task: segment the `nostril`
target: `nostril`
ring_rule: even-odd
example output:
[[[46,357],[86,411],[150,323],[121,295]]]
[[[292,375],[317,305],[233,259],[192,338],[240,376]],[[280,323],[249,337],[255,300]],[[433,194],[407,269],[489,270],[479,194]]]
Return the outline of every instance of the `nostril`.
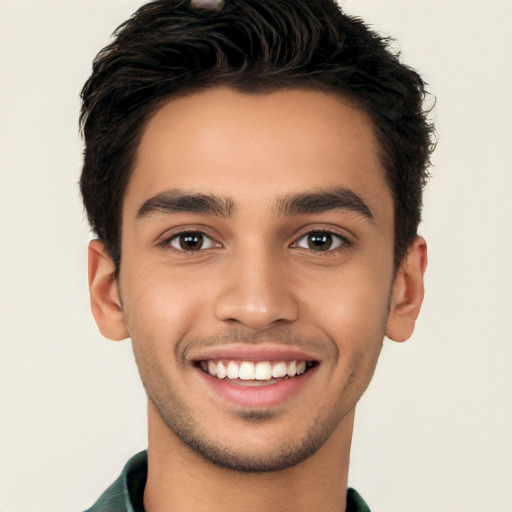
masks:
[[[224,276],[215,304],[215,315],[217,319],[234,326],[242,325],[256,331],[261,331],[280,324],[294,322],[298,316],[298,303],[294,294],[289,291],[283,282],[278,283],[273,275],[261,275],[261,268],[256,272],[251,273],[247,267],[250,263],[245,259],[244,268],[239,268],[235,265],[231,266]],[[255,265],[254,261],[251,266]]]

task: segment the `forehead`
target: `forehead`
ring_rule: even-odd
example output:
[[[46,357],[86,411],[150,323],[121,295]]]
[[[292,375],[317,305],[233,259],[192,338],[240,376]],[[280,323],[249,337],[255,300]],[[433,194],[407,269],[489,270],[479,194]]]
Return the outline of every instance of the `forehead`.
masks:
[[[234,203],[263,208],[270,204],[270,198],[312,190],[343,187],[363,196],[379,210],[383,201],[389,203],[391,196],[379,158],[371,121],[366,114],[347,100],[334,95],[312,90],[283,90],[267,93],[243,93],[223,87],[169,100],[154,114],[145,127],[138,150],[133,171],[125,196],[123,215],[134,216],[138,207],[149,198],[169,190],[181,189],[233,198]]]

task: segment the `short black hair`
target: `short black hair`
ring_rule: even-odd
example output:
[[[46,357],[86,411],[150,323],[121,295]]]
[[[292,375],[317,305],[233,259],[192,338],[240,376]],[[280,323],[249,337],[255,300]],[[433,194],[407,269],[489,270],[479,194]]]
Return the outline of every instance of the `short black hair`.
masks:
[[[82,196],[90,223],[96,235],[104,242],[119,269],[122,202],[144,127],[153,113],[170,97],[194,93],[216,86],[228,86],[243,92],[259,92],[295,88],[318,90],[338,94],[352,101],[371,118],[379,149],[379,154],[394,201],[395,221],[394,252],[396,269],[416,235],[421,216],[423,189],[427,179],[431,153],[435,144],[434,130],[425,107],[425,84],[418,73],[401,62],[399,53],[393,50],[393,41],[373,31],[360,19],[344,13],[334,0],[227,0],[216,10],[198,8],[199,1],[179,0],[157,0],[143,6],[114,32],[114,41],[98,53],[94,61],[92,73],[83,88],[80,122],[85,143],[83,168],[80,183]]]

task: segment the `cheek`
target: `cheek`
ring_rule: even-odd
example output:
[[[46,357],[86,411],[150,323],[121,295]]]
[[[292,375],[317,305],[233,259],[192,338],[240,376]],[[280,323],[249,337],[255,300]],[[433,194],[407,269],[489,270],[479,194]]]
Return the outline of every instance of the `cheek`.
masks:
[[[202,280],[195,279],[183,272],[173,272],[164,266],[151,266],[127,262],[126,266],[122,270],[120,277],[120,287],[126,324],[133,340],[137,341],[141,337],[154,344],[164,344],[166,348],[171,346],[181,338],[199,318],[200,312],[205,309],[206,285]]]
[[[365,354],[368,348],[380,344],[383,338],[387,321],[389,298],[391,284],[391,273],[384,271],[379,277],[378,272],[365,272],[355,267],[346,269],[338,275],[322,281],[309,289],[307,302],[310,318],[329,338],[335,340],[340,356],[351,354],[351,358],[355,358]],[[381,276],[390,273],[386,280]]]

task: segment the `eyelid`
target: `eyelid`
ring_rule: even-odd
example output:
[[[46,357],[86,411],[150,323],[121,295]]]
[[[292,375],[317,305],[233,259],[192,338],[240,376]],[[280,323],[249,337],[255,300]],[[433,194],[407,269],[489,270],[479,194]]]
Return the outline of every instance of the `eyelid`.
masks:
[[[290,247],[295,248],[305,249],[311,251],[325,254],[335,252],[338,248],[349,247],[353,245],[353,242],[346,236],[341,234],[335,230],[329,228],[323,227],[318,227],[316,228],[309,228],[298,235],[290,245]],[[315,233],[328,234],[334,238],[338,239],[339,243],[336,247],[328,249],[324,251],[314,251],[308,247],[303,247],[298,245],[299,241],[304,238]]]
[[[209,249],[211,249],[213,245],[213,239],[207,235],[199,232],[184,232],[186,233],[181,233],[173,235],[169,240],[170,245],[175,249],[179,251],[192,252],[197,252]],[[203,243],[203,245],[207,245],[207,247],[201,247],[200,249],[192,250],[193,249],[188,250],[183,248],[179,246],[179,238],[187,235],[200,235]]]
[[[211,249],[215,249],[223,247],[223,244],[214,236],[208,233],[206,227],[194,226],[181,226],[167,231],[162,235],[159,238],[156,243],[159,247],[166,249],[171,249],[179,253],[199,253]],[[200,234],[203,238],[211,241],[211,247],[203,248],[195,250],[188,250],[177,247],[171,242],[181,236],[188,234]]]

